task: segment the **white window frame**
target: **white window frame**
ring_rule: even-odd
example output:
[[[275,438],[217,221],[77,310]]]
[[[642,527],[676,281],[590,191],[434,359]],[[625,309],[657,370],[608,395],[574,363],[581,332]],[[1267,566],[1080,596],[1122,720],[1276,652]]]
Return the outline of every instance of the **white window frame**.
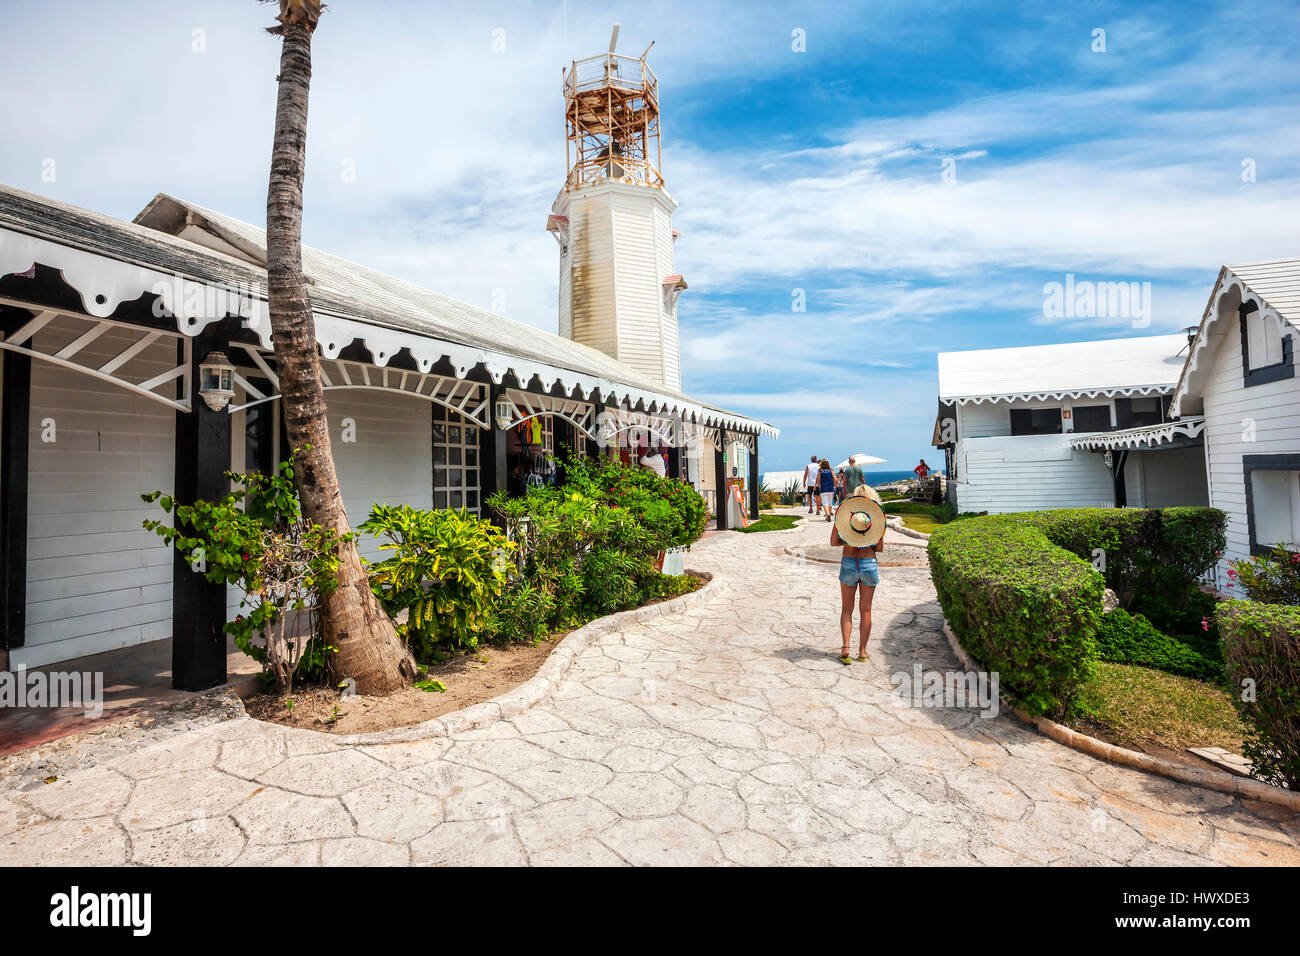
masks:
[[[434,404],[431,437],[433,462],[432,483],[432,502],[435,509],[464,509],[476,514],[481,513],[482,504],[481,485],[481,456],[479,440],[480,425],[455,411]],[[459,479],[453,483],[450,479],[451,469],[459,469]],[[435,433],[441,425],[443,436],[440,441]],[[452,436],[452,429],[458,429],[456,440]],[[471,458],[475,464],[466,464]]]

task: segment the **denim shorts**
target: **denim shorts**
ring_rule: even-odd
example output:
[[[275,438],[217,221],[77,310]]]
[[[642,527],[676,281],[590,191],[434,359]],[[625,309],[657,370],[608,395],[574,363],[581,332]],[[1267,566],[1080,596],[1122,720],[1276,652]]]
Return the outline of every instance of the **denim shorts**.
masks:
[[[841,561],[839,575],[839,580],[841,584],[852,587],[862,584],[872,587],[878,586],[879,580],[879,575],[877,559],[873,557],[863,558],[856,558],[844,557]]]

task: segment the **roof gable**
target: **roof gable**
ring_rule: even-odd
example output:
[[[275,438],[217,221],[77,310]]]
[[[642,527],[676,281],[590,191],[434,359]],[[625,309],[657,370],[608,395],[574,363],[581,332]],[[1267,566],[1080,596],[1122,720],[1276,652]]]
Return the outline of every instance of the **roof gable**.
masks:
[[[1300,257],[1222,267],[1210,295],[1171,402],[1170,411],[1175,416],[1198,411],[1216,351],[1215,345],[1229,329],[1227,323],[1236,318],[1242,304],[1253,302],[1262,313],[1273,315],[1285,328],[1288,324],[1294,342],[1300,329]]]

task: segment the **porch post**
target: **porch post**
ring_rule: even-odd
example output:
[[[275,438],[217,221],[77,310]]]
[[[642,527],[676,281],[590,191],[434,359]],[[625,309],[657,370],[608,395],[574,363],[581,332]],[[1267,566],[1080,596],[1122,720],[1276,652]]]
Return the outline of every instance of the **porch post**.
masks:
[[[715,473],[717,522],[716,526],[718,530],[726,530],[728,526],[727,519],[727,480],[726,463],[724,459],[724,450],[726,446],[726,431],[719,426],[718,433],[718,444],[715,448]]]
[[[231,464],[231,416],[227,410],[213,411],[199,395],[199,365],[211,351],[227,351],[230,339],[224,323],[215,323],[193,338],[190,356],[189,390],[190,412],[176,412],[176,433],[174,495],[177,504],[191,504],[198,500],[215,501],[230,491],[224,474]],[[208,582],[203,573],[196,572],[178,551],[173,554],[172,637],[172,687],[195,692],[227,682],[227,646],[224,626],[226,619],[226,584]],[[177,345],[183,362],[185,341]]]
[[[4,628],[0,651],[23,647],[25,639],[25,628],[29,437],[31,358],[5,350],[3,354],[3,419],[0,423],[0,569],[4,581],[0,585],[0,616]]]
[[[507,487],[506,445],[508,432],[499,429],[495,417],[495,403],[505,392],[505,384],[490,383],[488,387],[489,396],[489,423],[487,428],[480,430],[480,496],[482,500]]]
[[[753,437],[753,450],[749,457],[749,474],[747,483],[750,493],[749,511],[751,520],[759,519],[760,501],[758,455],[758,436],[757,431]]]
[[[1112,458],[1111,475],[1113,484],[1115,504],[1115,508],[1122,508],[1127,506],[1126,487],[1124,471],[1129,451],[1125,450],[1112,451]]]

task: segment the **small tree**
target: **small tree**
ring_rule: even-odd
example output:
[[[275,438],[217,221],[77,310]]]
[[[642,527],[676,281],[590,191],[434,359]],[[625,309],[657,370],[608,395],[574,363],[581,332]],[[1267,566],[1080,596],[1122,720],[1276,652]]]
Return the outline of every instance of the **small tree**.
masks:
[[[340,548],[343,542],[335,532],[304,519],[295,490],[293,464],[284,461],[275,475],[225,473],[236,489],[217,502],[198,501],[192,505],[178,505],[173,498],[157,491],[141,496],[174,516],[174,526],[151,518],[142,523],[179,551],[183,558],[210,581],[239,587],[244,592],[240,607],[249,609],[224,626],[241,650],[259,662],[282,694],[290,691],[296,674],[316,679],[327,675],[333,649],[320,634],[319,615],[322,599],[336,590]]]

